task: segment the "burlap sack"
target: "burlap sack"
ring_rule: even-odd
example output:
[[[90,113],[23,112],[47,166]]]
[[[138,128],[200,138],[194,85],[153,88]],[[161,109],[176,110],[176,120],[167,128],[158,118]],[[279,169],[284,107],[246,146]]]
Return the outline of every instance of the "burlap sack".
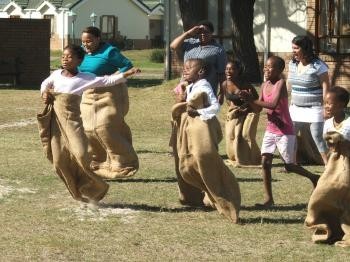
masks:
[[[175,171],[177,178],[179,197],[179,202],[186,205],[195,206],[202,206],[203,204],[204,193],[199,189],[186,182],[182,177],[179,170],[179,158],[177,150],[177,140],[178,126],[180,122],[181,118],[181,114],[186,111],[187,103],[178,103],[173,106],[172,111],[172,131],[171,138],[169,144],[172,147],[175,165]]]
[[[48,155],[53,157],[48,159],[53,163],[56,172],[63,181],[74,199],[86,202],[91,200],[98,201],[104,197],[108,190],[108,185],[103,180],[92,173],[89,168],[90,158],[87,151],[88,147],[88,142],[85,134],[80,116],[80,105],[81,97],[76,95],[62,94],[54,94],[54,103],[50,121],[45,121],[46,125],[44,125],[44,121],[39,120],[39,134],[46,134],[50,146],[43,145],[45,150],[51,147],[51,151]]]
[[[297,135],[297,150],[296,159],[298,163],[312,165],[324,165],[324,163],[316,145],[313,139],[311,134],[309,125],[304,125],[300,130],[300,131]]]
[[[42,113],[37,114],[37,119],[39,131],[39,135],[43,148],[45,156],[49,159],[50,163],[51,162],[53,161],[52,157],[51,144],[51,122],[53,109],[53,105],[51,104],[47,104],[44,109]]]
[[[137,171],[139,167],[138,158],[132,144],[132,135],[129,127],[125,122],[124,118],[128,111],[129,107],[129,101],[127,87],[124,83],[116,86],[85,90],[82,98],[81,109],[81,113],[85,131],[89,141],[89,153],[93,159],[92,166],[93,171],[98,175],[104,178],[111,179],[127,177],[134,175]]]
[[[209,120],[204,121],[197,117],[191,117],[185,112],[181,114],[181,119],[178,127],[177,142],[177,150],[179,158],[179,172],[185,182],[205,192],[212,203],[220,213],[234,223],[238,223],[241,199],[239,186],[235,177],[229,169],[224,163],[218,152],[218,144],[222,138],[222,134],[220,124],[216,117]],[[199,106],[198,101],[204,101],[202,96],[207,96],[202,92],[189,103],[192,106]],[[178,114],[173,112],[173,116]]]
[[[336,243],[336,245],[350,247],[350,159],[350,142],[346,140],[338,133],[332,132],[325,136],[327,143],[337,143],[338,145],[335,151],[331,153],[324,172],[310,198],[307,216],[304,224],[314,232],[312,238],[313,242],[320,243]]]
[[[233,161],[236,166],[255,166],[260,165],[261,161],[261,152],[259,147],[256,141],[256,136],[259,119],[259,114],[251,112],[243,115],[238,113],[239,107],[230,107],[226,117],[225,130],[226,150],[228,158]]]

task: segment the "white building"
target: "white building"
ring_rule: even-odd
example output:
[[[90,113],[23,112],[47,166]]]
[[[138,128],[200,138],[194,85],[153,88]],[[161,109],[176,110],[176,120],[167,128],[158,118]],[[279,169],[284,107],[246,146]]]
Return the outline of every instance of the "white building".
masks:
[[[161,1],[135,0],[52,0],[48,1],[40,0],[0,0],[0,18],[4,18],[51,19],[51,49],[60,49],[74,38],[76,43],[79,43],[80,33],[86,26],[95,25],[101,29],[103,40],[121,41],[125,38],[128,39],[129,48],[141,49],[156,46],[162,43],[163,35],[163,18],[164,8]]]

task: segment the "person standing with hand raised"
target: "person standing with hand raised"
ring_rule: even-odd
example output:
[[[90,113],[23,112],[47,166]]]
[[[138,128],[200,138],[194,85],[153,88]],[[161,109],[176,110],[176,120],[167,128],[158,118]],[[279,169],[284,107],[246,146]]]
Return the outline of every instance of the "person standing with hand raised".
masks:
[[[203,59],[210,67],[210,72],[206,78],[212,87],[214,94],[217,96],[218,85],[220,85],[219,98],[219,103],[222,105],[224,97],[224,93],[222,89],[222,83],[225,77],[225,69],[227,61],[227,57],[224,48],[213,39],[213,35],[214,29],[213,24],[209,21],[200,21],[198,24],[174,39],[170,45],[170,48],[176,52],[181,59],[185,62],[189,59]]]

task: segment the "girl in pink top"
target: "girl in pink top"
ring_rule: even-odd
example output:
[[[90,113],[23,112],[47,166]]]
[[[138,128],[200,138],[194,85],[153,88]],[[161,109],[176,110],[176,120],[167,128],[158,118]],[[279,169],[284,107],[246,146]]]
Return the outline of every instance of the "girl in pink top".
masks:
[[[264,68],[264,74],[266,81],[262,84],[260,97],[256,100],[253,99],[252,95],[246,92],[242,91],[241,96],[253,104],[266,108],[268,121],[261,149],[262,159],[263,178],[265,195],[265,201],[261,204],[256,204],[256,206],[266,208],[270,207],[274,205],[271,183],[271,173],[273,154],[276,149],[277,148],[285,164],[285,169],[289,172],[293,172],[302,176],[309,178],[313,185],[315,187],[320,176],[311,173],[299,165],[295,164],[295,151],[296,137],[294,132],[293,125],[289,112],[288,105],[288,95],[285,81],[280,76],[285,67],[285,63],[283,59],[277,56],[273,56],[268,59]]]

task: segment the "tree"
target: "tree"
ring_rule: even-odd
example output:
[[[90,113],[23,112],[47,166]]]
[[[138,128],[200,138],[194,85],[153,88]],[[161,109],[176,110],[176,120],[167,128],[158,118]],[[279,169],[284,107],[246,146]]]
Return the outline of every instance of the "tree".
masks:
[[[208,1],[206,0],[179,0],[179,7],[181,14],[182,21],[184,30],[186,31],[191,28],[195,25],[200,21],[206,19],[207,19],[207,13]]]
[[[254,41],[253,21],[254,15],[254,8],[255,0],[230,0],[230,7],[232,22],[232,48],[234,56],[241,60],[246,70],[245,73],[245,77],[251,82],[261,82],[261,76],[258,58]]]

